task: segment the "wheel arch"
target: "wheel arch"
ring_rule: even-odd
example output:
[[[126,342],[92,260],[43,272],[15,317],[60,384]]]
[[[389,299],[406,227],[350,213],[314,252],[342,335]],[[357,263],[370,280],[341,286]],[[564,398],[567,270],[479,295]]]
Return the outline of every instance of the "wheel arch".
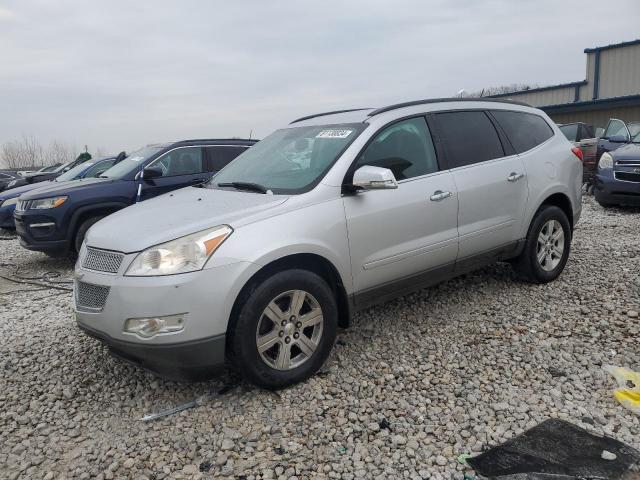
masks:
[[[129,206],[125,203],[115,202],[110,202],[108,203],[104,203],[86,206],[77,209],[73,214],[70,221],[67,236],[68,241],[73,242],[80,226],[84,221],[94,216],[101,215],[108,215]]]
[[[350,324],[352,308],[345,286],[337,268],[326,257],[313,253],[293,253],[273,260],[263,266],[255,273],[249,279],[244,285],[237,296],[232,307],[229,322],[228,331],[232,327],[246,298],[261,281],[281,271],[292,269],[298,269],[307,270],[316,274],[325,280],[334,293],[338,307],[338,325],[346,329]]]
[[[566,215],[573,232],[574,226],[574,215],[573,206],[569,197],[565,194],[561,192],[556,192],[546,197],[542,202],[536,211],[533,218],[534,218],[542,207],[549,205],[555,206],[561,209]]]

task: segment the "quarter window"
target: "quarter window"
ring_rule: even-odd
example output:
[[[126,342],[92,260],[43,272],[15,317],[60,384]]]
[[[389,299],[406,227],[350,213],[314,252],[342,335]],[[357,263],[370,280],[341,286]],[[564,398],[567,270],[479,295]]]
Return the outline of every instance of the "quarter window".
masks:
[[[203,172],[203,164],[202,151],[201,147],[186,147],[172,150],[161,157],[152,163],[153,166],[157,166],[161,168],[163,172],[163,177],[198,174]]]
[[[494,110],[491,113],[497,121],[506,134],[517,153],[522,153],[531,149],[543,143],[553,136],[553,130],[543,118],[537,115],[531,113],[499,110]]]
[[[423,117],[419,117],[398,122],[386,128],[376,135],[373,140],[360,155],[356,162],[356,168],[367,165],[390,169],[398,180],[411,178],[435,172],[438,170],[437,158],[432,140],[426,121]]]
[[[459,111],[435,114],[438,122],[446,149],[449,168],[456,168],[502,157],[504,156],[504,151],[496,130],[488,116],[483,111]]]

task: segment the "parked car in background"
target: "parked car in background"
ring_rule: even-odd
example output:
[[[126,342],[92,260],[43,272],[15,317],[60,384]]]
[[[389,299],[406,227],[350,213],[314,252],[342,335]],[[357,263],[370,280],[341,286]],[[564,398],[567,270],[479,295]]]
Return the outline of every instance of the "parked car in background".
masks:
[[[583,183],[592,184],[596,168],[596,157],[598,142],[594,132],[593,126],[582,122],[559,125],[560,131],[564,134],[566,138],[582,151],[583,157]]]
[[[629,142],[613,151],[605,152],[600,158],[595,179],[595,187],[594,194],[597,201],[604,207],[617,205],[630,206],[640,206],[640,131]]]
[[[78,159],[56,167],[43,167],[43,169],[31,173],[27,173],[9,182],[7,189],[19,187],[26,185],[52,180],[63,173],[86,161],[84,157]]]
[[[411,102],[382,108],[327,113],[304,117],[277,131],[234,160],[201,189],[189,188],[128,208],[101,221],[89,231],[75,267],[75,315],[80,328],[107,344],[112,352],[168,377],[204,376],[221,367],[226,359],[245,379],[267,388],[280,388],[304,380],[318,370],[332,350],[338,325],[347,326],[353,312],[500,260],[510,260],[521,277],[536,284],[552,281],[560,275],[568,259],[573,228],[581,213],[582,165],[574,148],[543,111],[516,103],[468,99]]]
[[[617,119],[610,119],[601,137],[598,142],[597,153],[597,160],[599,160],[603,153],[614,151],[630,141],[640,133],[640,122],[635,122],[625,123],[624,121]]]
[[[241,139],[220,140],[209,140],[192,140],[147,146],[134,153],[96,178],[72,181],[61,184],[54,184],[20,195],[14,214],[17,234],[23,247],[56,256],[72,251],[78,251],[88,229],[102,218],[135,203],[184,187],[204,183],[215,173],[257,141]]]
[[[48,186],[50,184],[58,184],[69,181],[97,177],[126,157],[123,151],[119,156],[106,157],[95,161],[91,160],[80,164],[62,174],[53,180],[31,184],[24,185],[20,187],[10,189],[0,193],[0,228],[11,229],[15,229],[14,212],[19,196],[24,193]]]
[[[6,171],[1,171],[0,174],[0,192],[4,191],[6,189],[10,182],[17,178],[19,178],[19,176],[16,172]]]

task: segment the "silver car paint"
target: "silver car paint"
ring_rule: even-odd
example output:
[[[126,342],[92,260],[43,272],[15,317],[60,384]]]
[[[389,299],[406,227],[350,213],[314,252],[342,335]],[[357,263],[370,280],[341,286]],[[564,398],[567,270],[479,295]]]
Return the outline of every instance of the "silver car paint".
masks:
[[[143,343],[169,343],[209,337],[226,331],[232,305],[244,285],[260,268],[280,258],[300,253],[319,255],[334,264],[348,295],[427,269],[450,264],[456,260],[525,237],[530,222],[541,203],[553,193],[562,193],[570,199],[576,222],[580,216],[582,164],[570,151],[571,146],[552,121],[538,110],[521,105],[480,102],[447,102],[406,107],[367,118],[367,111],[320,117],[294,124],[299,126],[366,121],[369,125],[341,156],[320,183],[310,192],[295,196],[271,195],[235,191],[186,188],[123,210],[97,223],[87,234],[86,245],[128,253],[117,275],[100,274],[82,268],[83,248],[76,271],[83,281],[111,286],[111,293],[101,313],[77,312],[78,321],[120,339]],[[499,109],[533,112],[544,116],[556,134],[545,143],[521,155],[495,160],[398,182],[398,188],[342,196],[341,187],[348,169],[367,141],[386,124],[401,118],[440,110],[465,110],[474,108]],[[202,271],[161,277],[127,277],[122,275],[138,251],[219,224],[228,224],[235,230],[209,260]],[[144,339],[121,332],[126,318],[189,312],[183,332]],[[441,201],[430,201],[431,195],[438,190],[453,193]],[[513,183],[507,179],[511,173],[522,173],[523,177]]]

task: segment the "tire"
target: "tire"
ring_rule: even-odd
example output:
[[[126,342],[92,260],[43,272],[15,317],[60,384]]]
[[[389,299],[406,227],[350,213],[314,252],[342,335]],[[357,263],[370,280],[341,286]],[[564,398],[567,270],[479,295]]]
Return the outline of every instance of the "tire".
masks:
[[[95,216],[83,221],[77,231],[74,241],[74,249],[76,253],[79,253],[81,247],[84,240],[86,234],[90,227],[92,226],[100,220],[106,216],[102,215],[100,216]]]
[[[337,334],[338,310],[334,293],[321,277],[309,271],[293,269],[279,272],[251,286],[240,300],[241,307],[228,332],[227,355],[232,367],[244,378],[255,385],[272,390],[283,388],[305,380],[314,375],[330,355]],[[261,353],[258,346],[259,341],[263,344]],[[307,327],[302,323],[306,319]]]
[[[555,206],[543,205],[539,210],[531,222],[523,250],[519,257],[512,264],[517,274],[522,280],[532,283],[545,283],[555,280],[562,272],[569,257],[572,234],[570,224],[564,211]],[[543,239],[541,235],[544,228],[545,234],[551,232],[552,237],[562,237],[556,241],[551,240],[547,243],[539,244]],[[539,261],[539,255],[543,257]],[[545,256],[544,252],[549,252]]]

